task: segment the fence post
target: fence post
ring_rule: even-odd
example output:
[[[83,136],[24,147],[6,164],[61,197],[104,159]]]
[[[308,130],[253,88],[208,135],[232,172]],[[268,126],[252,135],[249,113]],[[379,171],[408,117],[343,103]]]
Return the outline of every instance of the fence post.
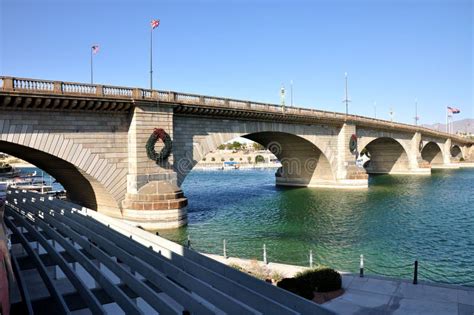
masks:
[[[189,235],[187,237],[187,248],[191,248],[191,241]]]
[[[310,250],[310,254],[309,259],[310,268],[313,268],[313,257],[312,250]]]
[[[363,254],[361,254],[360,257],[360,277],[363,277],[364,275],[364,261]]]
[[[223,243],[223,255],[225,259],[227,259],[226,246],[226,241],[224,238]]]
[[[418,262],[419,261],[415,260],[414,265],[414,269],[413,284],[415,284],[415,286],[418,282]]]
[[[263,244],[263,258],[264,264],[268,264],[267,259],[266,246],[267,245]]]

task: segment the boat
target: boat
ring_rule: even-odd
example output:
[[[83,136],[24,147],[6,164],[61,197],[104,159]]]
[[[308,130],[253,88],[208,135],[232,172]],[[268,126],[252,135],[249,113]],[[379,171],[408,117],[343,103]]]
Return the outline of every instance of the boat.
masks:
[[[226,161],[225,163],[224,161],[221,169],[223,170],[234,169],[239,169],[240,167],[239,163],[234,161]]]

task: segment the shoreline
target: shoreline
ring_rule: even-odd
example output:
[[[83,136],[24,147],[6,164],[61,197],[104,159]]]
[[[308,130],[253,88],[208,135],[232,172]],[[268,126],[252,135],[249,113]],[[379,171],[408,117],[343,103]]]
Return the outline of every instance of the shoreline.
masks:
[[[276,272],[286,277],[294,277],[299,272],[311,269],[310,267],[272,262],[265,263],[259,260],[233,257],[225,257],[221,255],[211,254],[199,252],[201,254],[226,265],[237,265],[243,267],[245,270],[245,267],[252,268],[256,264],[261,268],[267,269],[269,273]],[[374,275],[370,274],[368,275],[364,273],[363,278],[357,273],[346,271],[335,270],[340,273],[342,277],[352,277],[364,279],[375,279],[385,281],[396,281],[409,284],[413,284],[413,279],[408,279],[386,276]],[[418,280],[418,284],[413,286],[425,286],[445,288],[469,291],[474,294],[474,287],[464,286],[455,284],[434,282],[423,280]],[[312,268],[318,268],[317,263]]]

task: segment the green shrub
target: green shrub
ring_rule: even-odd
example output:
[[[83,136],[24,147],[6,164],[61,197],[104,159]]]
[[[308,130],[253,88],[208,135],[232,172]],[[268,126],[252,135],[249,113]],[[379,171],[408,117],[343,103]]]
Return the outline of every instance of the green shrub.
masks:
[[[308,288],[312,289],[318,292],[326,292],[333,291],[341,289],[342,283],[341,275],[335,270],[330,268],[323,267],[321,268],[308,270],[298,273],[295,278],[300,280],[304,282]]]
[[[277,286],[281,288],[296,294],[307,299],[313,299],[314,295],[313,291],[307,284],[304,280],[296,278],[285,278],[283,279],[277,283]]]
[[[462,156],[460,159],[461,162],[465,161],[465,160]]]

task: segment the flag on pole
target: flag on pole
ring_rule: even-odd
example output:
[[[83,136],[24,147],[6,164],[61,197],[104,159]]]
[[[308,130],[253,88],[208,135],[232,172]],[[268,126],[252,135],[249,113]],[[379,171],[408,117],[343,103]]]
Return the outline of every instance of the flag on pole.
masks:
[[[449,113],[453,114],[457,114],[460,113],[460,110],[456,108],[448,106],[447,108]]]
[[[158,18],[157,20],[153,19],[151,22],[151,26],[153,30],[154,29],[158,27],[160,23],[160,21]]]
[[[99,45],[94,45],[91,47],[92,51],[93,54],[97,54],[99,51]]]

